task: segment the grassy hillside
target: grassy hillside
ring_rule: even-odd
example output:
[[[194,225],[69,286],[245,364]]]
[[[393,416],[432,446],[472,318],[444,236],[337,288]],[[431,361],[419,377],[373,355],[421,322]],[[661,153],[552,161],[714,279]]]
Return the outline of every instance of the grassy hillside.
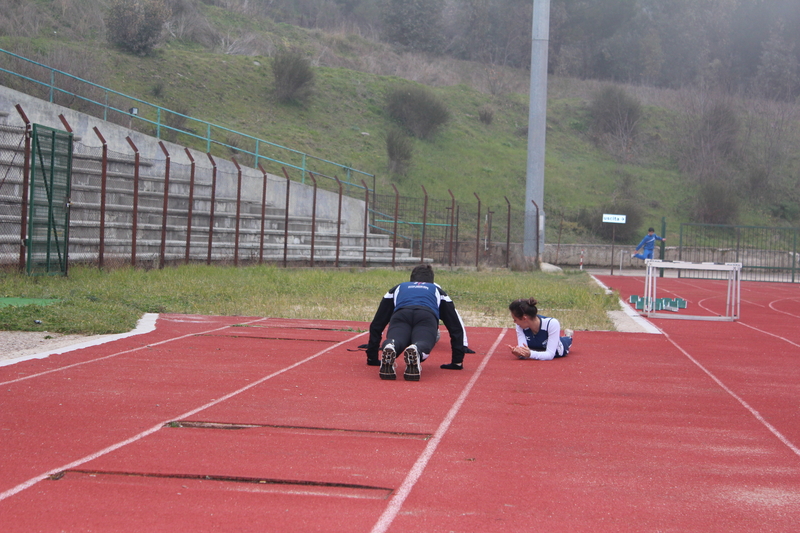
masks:
[[[174,40],[145,58],[116,51],[103,41],[55,41],[0,37],[0,47],[27,56],[51,57],[58,48],[64,71],[72,63],[78,74],[126,94],[275,143],[376,174],[378,192],[390,195],[393,182],[405,196],[421,196],[423,184],[431,197],[449,201],[449,189],[459,202],[474,206],[477,192],[485,207],[504,214],[507,196],[515,209],[523,209],[527,151],[527,89],[493,95],[472,84],[438,85],[430,88],[447,103],[453,119],[429,140],[415,139],[412,168],[406,177],[389,177],[384,136],[394,124],[384,111],[385,94],[406,79],[336,67],[315,66],[316,82],[312,97],[304,104],[280,104],[273,98],[270,56],[213,53]],[[689,207],[698,190],[678,169],[671,156],[672,128],[678,114],[673,107],[659,106],[657,97],[645,101],[635,155],[623,161],[595,143],[589,131],[587,104],[597,86],[594,82],[553,78],[550,84],[544,208],[547,213],[547,241],[554,242],[560,233],[562,242],[601,242],[603,237],[593,234],[578,221],[622,200],[638,205],[642,220],[627,240],[634,243],[650,224],[659,228],[663,216],[667,219],[668,235],[674,236],[680,222],[692,221]],[[254,21],[220,10],[215,19],[221,28],[258,30],[274,46],[297,46],[317,55],[322,48],[343,65],[376,45],[356,37],[332,36],[281,24]],[[745,204],[740,219],[748,224],[779,224],[769,217],[766,204]],[[461,62],[449,64],[460,80],[479,79],[486,68]],[[479,110],[488,106],[495,112],[491,125],[479,121]],[[506,72],[509,87],[518,85],[525,72]]]

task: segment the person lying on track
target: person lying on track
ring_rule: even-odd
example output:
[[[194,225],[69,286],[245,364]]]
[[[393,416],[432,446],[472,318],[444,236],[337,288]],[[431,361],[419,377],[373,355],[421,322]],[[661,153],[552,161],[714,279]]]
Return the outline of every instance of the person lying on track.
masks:
[[[561,326],[557,319],[544,316],[538,314],[537,302],[534,298],[514,300],[508,307],[516,326],[517,342],[516,346],[507,345],[512,354],[520,359],[550,360],[566,356],[569,352],[572,345],[573,337],[573,330],[565,330],[565,336],[560,336]]]

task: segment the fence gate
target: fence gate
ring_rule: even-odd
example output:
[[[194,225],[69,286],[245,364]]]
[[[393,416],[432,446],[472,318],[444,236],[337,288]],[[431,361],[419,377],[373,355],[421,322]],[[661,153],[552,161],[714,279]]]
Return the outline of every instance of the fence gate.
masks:
[[[27,272],[31,275],[68,275],[68,249],[69,215],[72,164],[73,134],[35,124],[32,131],[29,216],[27,251]]]

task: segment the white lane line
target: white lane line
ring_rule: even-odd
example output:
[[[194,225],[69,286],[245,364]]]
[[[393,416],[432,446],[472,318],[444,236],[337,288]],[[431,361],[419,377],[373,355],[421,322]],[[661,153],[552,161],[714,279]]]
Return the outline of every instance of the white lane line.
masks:
[[[619,299],[620,304],[623,311],[628,317],[645,330],[646,333],[655,334],[662,334],[661,330],[654,325],[648,320],[646,319],[636,311],[627,303],[621,299]]]
[[[448,430],[453,420],[460,410],[468,395],[504,336],[508,328],[503,328],[497,339],[462,392],[457,399],[420,456],[417,460],[371,531],[371,533],[383,533],[390,527],[409,494],[423,473],[428,463],[445,434]]]
[[[105,356],[60,367],[34,374],[3,382],[0,382],[0,386],[11,384],[26,380],[88,364],[112,358],[121,355],[130,353],[160,345],[178,340],[200,335],[206,335],[211,333],[229,328],[230,325],[220,327],[205,331],[187,334],[139,347],[122,351]],[[241,324],[250,324],[266,320],[266,318],[260,318],[249,322],[245,322]]]
[[[131,331],[120,334],[116,334],[102,335],[97,338],[59,348],[53,349],[43,352],[15,357],[8,359],[0,360],[0,367],[12,365],[21,362],[34,359],[43,359],[55,354],[61,354],[84,348],[103,344],[124,338],[143,334],[151,332],[156,329],[156,321],[159,315],[155,313],[145,313],[137,322],[136,327]]]
[[[304,359],[266,376],[233,392],[177,416],[164,421],[128,439],[122,441],[82,458],[39,475],[10,489],[0,493],[0,502],[20,492],[53,475],[63,471],[72,469],[137,441],[158,431],[171,421],[184,419],[238,395],[264,382],[310,361],[328,352],[352,341],[368,333],[364,332],[340,342]]]
[[[784,299],[775,300],[769,303],[769,308],[779,313],[787,315],[796,318],[800,318],[798,315],[788,312],[777,309],[777,308],[773,306],[779,302],[794,301],[798,298],[782,298]]]
[[[692,362],[706,374],[726,392],[736,400],[785,445],[793,452],[800,457],[800,448],[797,447],[776,428],[763,418],[761,414],[720,380],[673,340],[670,335],[665,333],[666,338]]]
[[[739,321],[737,323],[741,325],[759,332],[776,338],[786,342],[796,347],[800,347],[800,345],[784,337],[778,335],[747,324],[743,322]]]

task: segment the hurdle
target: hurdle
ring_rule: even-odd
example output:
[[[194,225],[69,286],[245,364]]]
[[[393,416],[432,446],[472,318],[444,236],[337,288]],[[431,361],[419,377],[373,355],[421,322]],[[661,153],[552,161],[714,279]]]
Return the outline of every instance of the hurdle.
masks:
[[[741,263],[696,263],[680,261],[669,261],[649,259],[646,262],[645,293],[643,298],[644,302],[642,311],[645,316],[652,317],[703,320],[722,321],[734,321],[739,319],[741,295]],[[696,315],[685,315],[662,312],[664,305],[656,305],[657,280],[660,269],[693,270],[713,271],[719,272],[723,280],[727,278],[727,289],[725,314],[716,316]]]

